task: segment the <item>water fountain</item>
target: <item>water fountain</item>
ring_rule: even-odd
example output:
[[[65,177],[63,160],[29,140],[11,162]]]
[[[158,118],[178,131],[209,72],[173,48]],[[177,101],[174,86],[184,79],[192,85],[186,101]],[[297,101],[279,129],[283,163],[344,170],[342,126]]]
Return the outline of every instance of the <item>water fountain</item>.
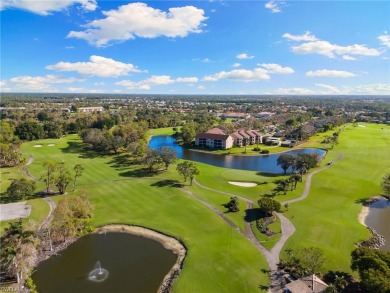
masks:
[[[100,262],[98,260],[94,268],[89,274],[88,279],[91,281],[98,282],[102,282],[107,279],[107,278],[109,274],[108,270],[105,269],[101,267]]]

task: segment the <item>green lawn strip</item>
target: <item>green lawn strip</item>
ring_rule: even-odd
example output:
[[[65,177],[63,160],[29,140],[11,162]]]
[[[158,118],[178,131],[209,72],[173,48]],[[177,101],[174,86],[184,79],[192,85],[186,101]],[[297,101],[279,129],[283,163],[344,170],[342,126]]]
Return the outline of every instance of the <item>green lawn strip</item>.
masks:
[[[101,185],[92,185],[89,189],[90,198],[95,207],[93,224],[97,226],[112,223],[118,223],[139,225],[151,228],[180,238],[188,248],[188,255],[185,261],[184,269],[174,287],[174,292],[257,292],[259,286],[265,286],[269,285],[268,276],[260,271],[267,268],[265,261],[261,255],[249,241],[237,233],[213,212],[195,200],[190,197],[179,188],[166,186],[162,187],[152,186],[159,179],[135,179],[131,181],[125,181]],[[232,274],[236,276],[246,276],[241,278],[231,278]]]
[[[165,127],[167,128],[163,128],[151,129],[148,131],[149,135],[154,136],[162,135],[166,135],[170,136],[176,133],[177,132],[173,130],[173,127]],[[176,127],[178,132],[179,131],[181,127]]]
[[[23,219],[24,224],[25,223],[30,220],[34,221],[37,225],[39,225],[44,221],[46,217],[49,213],[50,209],[49,205],[42,199],[40,198],[34,198],[36,199],[31,199],[27,200],[27,204],[32,206],[31,207],[31,212],[29,217]],[[9,226],[9,223],[17,221],[19,219],[13,219],[15,220],[4,221],[0,222],[0,235],[3,235],[4,229]]]
[[[248,145],[245,154],[245,147],[233,147],[229,149],[225,150],[212,149],[198,148],[193,148],[196,149],[202,149],[210,152],[216,154],[220,154],[227,155],[225,154],[238,155],[260,155],[260,151],[254,151],[253,148],[257,148],[257,145]],[[268,150],[270,154],[274,153],[283,152],[291,150],[291,148],[282,147],[278,146],[267,146],[259,143],[258,147],[262,150]]]
[[[322,270],[338,270],[350,272],[350,254],[356,242],[367,239],[369,235],[368,230],[358,223],[357,217],[362,206],[358,201],[380,193],[380,181],[384,174],[389,171],[388,163],[389,159],[390,128],[382,125],[366,124],[365,128],[348,125],[340,137],[340,143],[334,149],[344,154],[344,159],[336,163],[330,168],[319,173],[313,177],[309,197],[303,201],[291,204],[289,210],[286,214],[290,219],[293,215],[292,221],[297,230],[288,241],[285,248],[296,250],[309,246],[316,246],[321,248],[326,252],[327,260]]]
[[[239,206],[240,210],[237,212],[229,212],[223,205],[230,201],[230,196],[225,195],[202,188],[195,185],[191,187],[191,191],[198,196],[210,203],[221,211],[225,213],[225,216],[228,218],[242,230],[245,231],[245,226],[246,204],[244,200],[239,199]]]
[[[269,237],[265,234],[260,232],[258,228],[256,226],[256,222],[254,221],[251,222],[251,227],[254,234],[256,238],[263,246],[269,250],[271,250],[273,247],[279,240],[281,236],[281,225],[280,221],[278,217],[276,217],[276,221],[268,226],[269,229],[276,233],[273,236]]]
[[[16,167],[4,167],[0,168],[0,190],[1,196],[5,196],[5,194],[4,194],[7,190],[7,189],[11,184],[13,179],[17,179],[21,178],[23,174],[21,165]]]
[[[95,208],[93,219],[93,225],[101,225],[111,223],[124,223],[142,225],[178,237],[184,241],[189,248],[189,254],[185,264],[185,268],[175,287],[175,291],[214,292],[239,291],[250,292],[257,291],[259,286],[265,286],[269,284],[268,276],[260,271],[268,268],[262,256],[248,240],[241,236],[215,214],[180,190],[165,184],[166,179],[182,181],[175,170],[175,166],[170,167],[169,172],[164,172],[153,179],[142,179],[134,177],[131,172],[140,167],[129,165],[119,160],[122,155],[112,156],[93,157],[82,152],[80,148],[80,140],[75,136],[69,136],[59,140],[50,140],[36,141],[24,145],[23,151],[31,153],[36,157],[29,170],[36,176],[43,173],[42,162],[48,159],[63,160],[70,166],[76,163],[84,164],[85,170],[83,176],[79,178],[76,192],[68,191],[68,196],[78,193],[85,193],[90,197]],[[37,144],[50,144],[56,144],[50,147],[33,147]],[[233,278],[229,277],[232,272],[246,278]],[[57,202],[62,196],[53,196],[53,200]],[[127,180],[111,182],[119,179]]]
[[[278,177],[269,177],[258,175],[257,171],[249,171],[215,167],[214,166],[198,163],[201,172],[197,179],[198,182],[208,187],[213,188],[218,190],[235,194],[254,200],[257,200],[261,194],[272,193],[272,190],[277,186],[273,183]],[[256,187],[245,187],[229,184],[229,181],[244,182],[250,182],[258,184]]]

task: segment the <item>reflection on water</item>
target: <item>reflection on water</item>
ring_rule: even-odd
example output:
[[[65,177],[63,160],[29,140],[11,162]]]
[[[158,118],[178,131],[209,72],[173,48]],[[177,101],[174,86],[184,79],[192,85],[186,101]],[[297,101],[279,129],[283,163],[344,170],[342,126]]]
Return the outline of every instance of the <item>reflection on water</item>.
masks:
[[[380,247],[380,250],[385,250],[390,252],[390,230],[389,226],[390,222],[390,201],[386,200],[387,199],[382,199],[370,205],[368,214],[365,220],[365,225],[374,229],[374,230],[385,238],[385,245]]]
[[[210,153],[187,150],[177,144],[174,138],[170,136],[153,136],[149,143],[149,147],[156,149],[166,146],[175,149],[179,158],[195,161],[219,167],[265,172],[266,173],[280,173],[284,171],[276,164],[279,154],[256,156],[219,155]],[[314,148],[310,148],[306,149],[289,150],[287,153],[294,155],[301,153],[311,154],[314,153],[318,153],[321,157],[327,152],[323,150]]]
[[[125,233],[107,233],[105,234],[92,234],[84,236],[79,239],[57,255],[50,258],[39,264],[32,276],[37,288],[40,293],[98,293],[121,292],[156,292],[164,278],[176,262],[177,256],[171,251],[164,248],[160,243],[150,239]],[[100,271],[107,271],[107,277],[100,282],[91,282],[91,270],[96,271],[98,276]]]

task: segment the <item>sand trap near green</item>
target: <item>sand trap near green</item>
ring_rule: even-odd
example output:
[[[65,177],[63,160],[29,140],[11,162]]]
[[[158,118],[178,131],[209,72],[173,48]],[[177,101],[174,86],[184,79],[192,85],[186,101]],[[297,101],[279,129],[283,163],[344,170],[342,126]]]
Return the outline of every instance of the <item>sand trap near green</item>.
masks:
[[[35,145],[32,147],[39,148],[43,146],[39,144],[38,144],[36,145]]]
[[[234,185],[244,187],[253,187],[258,185],[256,183],[248,182],[240,182],[230,181],[227,183]]]

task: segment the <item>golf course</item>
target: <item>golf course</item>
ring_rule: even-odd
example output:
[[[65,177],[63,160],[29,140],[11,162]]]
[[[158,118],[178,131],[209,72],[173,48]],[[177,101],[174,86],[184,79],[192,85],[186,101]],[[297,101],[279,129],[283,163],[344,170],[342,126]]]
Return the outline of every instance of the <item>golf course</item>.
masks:
[[[66,194],[51,196],[56,203],[65,196],[86,195],[94,206],[92,224],[96,227],[112,224],[125,224],[142,226],[179,239],[187,249],[187,254],[179,277],[173,286],[173,292],[267,292],[270,282],[268,265],[262,249],[270,251],[281,238],[282,224],[278,219],[270,228],[277,233],[270,238],[258,232],[253,219],[249,219],[247,207],[253,204],[252,208],[256,208],[260,196],[273,193],[276,187],[276,180],[288,177],[288,175],[268,175],[253,171],[226,169],[198,163],[200,173],[192,186],[179,175],[174,164],[167,170],[151,175],[144,171],[144,165],[134,164],[130,154],[100,155],[85,148],[78,135],[69,135],[60,139],[37,140],[23,144],[21,148],[24,155],[33,160],[28,169],[32,176],[39,179],[44,174],[43,161],[48,160],[63,162],[72,169],[75,164],[82,164],[86,171],[78,178],[75,191],[70,183]],[[296,230],[287,240],[280,254],[281,259],[285,258],[287,249],[297,251],[306,247],[317,247],[324,251],[326,259],[321,271],[342,271],[352,273],[350,266],[350,254],[357,242],[367,239],[370,235],[368,230],[358,222],[358,215],[362,207],[363,200],[381,193],[380,182],[384,174],[390,171],[390,127],[382,124],[364,124],[358,125],[347,124],[341,127],[339,142],[333,149],[322,143],[324,136],[331,132],[312,136],[309,141],[299,147],[315,147],[327,149],[327,154],[317,168],[311,169],[294,191],[276,193],[274,199],[284,204],[290,202],[288,208],[283,208],[282,215],[292,223]],[[27,201],[33,206],[30,218],[38,222],[43,221],[49,212],[49,207],[43,199],[35,198]],[[11,179],[26,176],[20,166],[1,170],[2,190],[3,196]],[[223,205],[229,202],[231,195],[238,196],[240,212],[229,213]],[[231,184],[228,182],[249,182],[257,185],[249,187]],[[171,128],[166,131],[153,131],[155,135],[173,134]],[[260,250],[249,237],[251,233],[257,238],[257,244],[264,246]],[[43,190],[46,184],[39,181],[37,190]],[[292,202],[306,192],[307,198]],[[319,171],[313,175],[308,185],[306,181],[310,174]],[[253,232],[248,231],[248,221],[252,228]],[[0,226],[3,230],[6,223],[2,222]]]

